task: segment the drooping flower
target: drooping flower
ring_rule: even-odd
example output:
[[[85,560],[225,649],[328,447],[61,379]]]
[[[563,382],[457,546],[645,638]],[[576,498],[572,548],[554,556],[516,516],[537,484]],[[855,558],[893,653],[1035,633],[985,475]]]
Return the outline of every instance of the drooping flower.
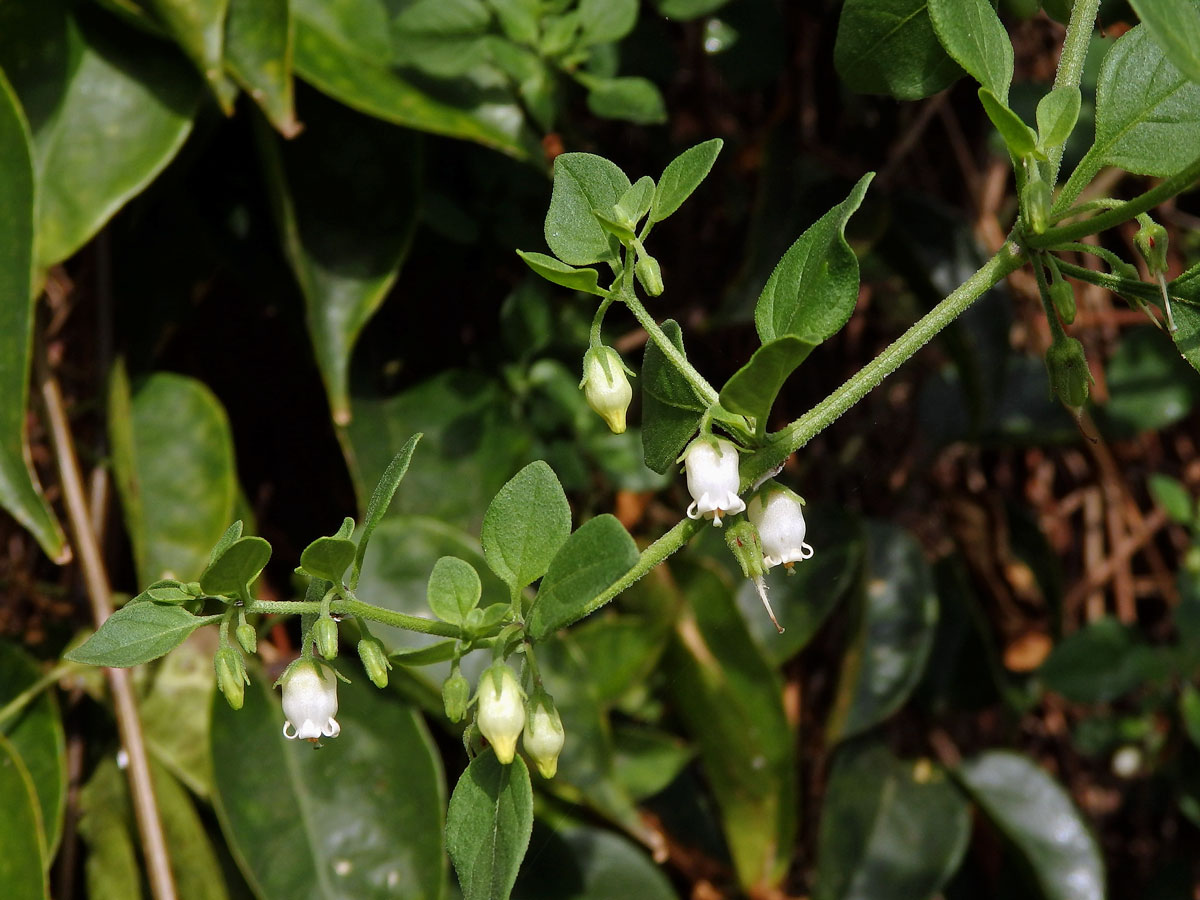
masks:
[[[338,711],[337,680],[333,672],[311,660],[303,660],[292,666],[282,678],[283,704],[286,720],[283,730],[284,736],[290,739],[304,739],[315,741],[323,737],[337,737],[340,733],[340,726],[334,717]]]
[[[713,519],[714,525],[721,528],[721,516],[739,513],[746,509],[746,505],[738,496],[740,479],[738,451],[733,443],[724,439],[701,436],[692,442],[685,451],[683,457],[689,491],[693,499],[687,510],[687,515],[694,519],[702,516]]]
[[[590,348],[584,355],[583,374],[580,386],[584,391],[586,401],[593,410],[603,418],[613,433],[620,434],[626,431],[626,414],[632,399],[632,389],[620,356],[612,347]]]
[[[763,550],[763,561],[767,568],[782,564],[791,571],[795,562],[806,560],[812,557],[814,550],[806,541],[806,525],[803,514],[804,500],[785,487],[776,483],[769,483],[752,498],[747,511],[747,516],[757,529]]]
[[[558,759],[565,742],[565,732],[559,715],[551,700],[543,695],[539,697],[531,704],[523,735],[523,746],[543,777],[553,778],[557,770]]]
[[[484,672],[479,681],[476,724],[482,734],[492,746],[499,761],[503,764],[511,764],[515,755],[517,741],[526,723],[526,713],[523,692],[512,669],[503,663],[497,663]]]

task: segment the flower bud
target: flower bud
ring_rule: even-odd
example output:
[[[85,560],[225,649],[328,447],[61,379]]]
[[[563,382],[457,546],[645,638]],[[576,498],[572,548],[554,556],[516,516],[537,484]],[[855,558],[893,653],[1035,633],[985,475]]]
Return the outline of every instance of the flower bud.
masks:
[[[1079,341],[1073,338],[1063,336],[1055,340],[1047,352],[1045,359],[1052,391],[1069,407],[1077,409],[1083,405],[1089,394],[1089,386],[1092,379],[1083,348]]]
[[[1074,294],[1070,284],[1062,280],[1058,280],[1051,283],[1049,287],[1049,296],[1058,314],[1065,324],[1070,324],[1074,322],[1076,315],[1076,304]]]
[[[503,764],[510,764],[515,756],[517,740],[524,728],[526,716],[523,692],[512,669],[502,663],[497,663],[484,672],[480,679],[478,690],[478,704],[476,723],[480,731],[492,746],[499,761]]]
[[[332,659],[336,657],[338,652],[338,630],[337,625],[330,616],[326,615],[319,618],[313,627],[313,638],[319,654],[326,659]]]
[[[543,777],[549,779],[554,777],[557,771],[558,759],[565,742],[565,733],[561,719],[551,700],[543,694],[530,707],[522,741],[525,750]]]
[[[1165,228],[1144,214],[1137,217],[1141,226],[1134,236],[1135,245],[1145,261],[1151,275],[1155,275],[1167,272],[1167,262],[1166,257],[1168,245],[1168,233]]]
[[[583,376],[580,386],[590,407],[604,419],[613,433],[620,434],[626,430],[626,414],[632,399],[632,388],[627,377],[624,365],[618,353],[611,347],[590,348],[584,355]]]
[[[375,637],[364,637],[359,641],[357,648],[361,662],[369,678],[375,686],[381,689],[386,687],[388,683],[388,672],[392,666],[381,643]]]
[[[639,254],[635,264],[635,275],[638,281],[649,296],[656,297],[662,294],[664,289],[660,265],[655,258],[647,254]]]
[[[693,441],[684,452],[683,456],[688,488],[693,500],[687,510],[688,517],[694,519],[702,516],[713,519],[715,526],[720,527],[722,514],[738,514],[746,508],[745,503],[737,496],[740,484],[739,459],[736,446],[728,440],[702,435]]]
[[[725,542],[737,561],[744,576],[749,579],[760,577],[765,574],[767,568],[764,564],[764,555],[758,530],[750,520],[742,519],[725,531]]]
[[[229,645],[217,651],[214,661],[218,686],[232,709],[237,710],[242,708],[244,701],[244,686],[248,681],[243,660],[238,652]]]
[[[1028,168],[1029,175],[1022,191],[1022,205],[1026,220],[1031,230],[1036,234],[1044,233],[1048,224],[1048,216],[1052,203],[1052,196],[1050,187],[1042,178],[1035,165]]]
[[[322,737],[337,737],[340,733],[340,726],[334,717],[338,711],[337,690],[337,680],[332,671],[312,660],[301,660],[293,665],[282,677],[283,707],[286,719],[282,734],[289,739],[299,738],[315,741]]]
[[[446,716],[452,722],[457,723],[463,719],[470,697],[470,686],[465,677],[456,669],[444,682],[442,690],[442,695]]]
[[[244,621],[235,629],[235,636],[238,643],[247,654],[255,654],[257,647],[257,635],[255,629],[248,622]]]

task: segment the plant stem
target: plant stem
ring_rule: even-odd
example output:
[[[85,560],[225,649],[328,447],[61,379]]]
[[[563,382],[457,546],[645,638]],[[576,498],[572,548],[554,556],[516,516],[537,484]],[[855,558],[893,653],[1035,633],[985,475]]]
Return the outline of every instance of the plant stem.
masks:
[[[1039,289],[1040,298],[1049,326],[1054,341],[1057,342],[1066,336],[1056,310],[1053,305],[1049,292],[1049,286],[1046,281],[1044,270],[1044,261],[1039,253],[1038,258],[1032,259],[1032,266]]]
[[[1133,282],[1111,274],[1092,270],[1066,262],[1060,259],[1057,263],[1062,274],[1106,289],[1117,294],[1137,297],[1148,300],[1157,300],[1160,296],[1159,290],[1154,286],[1140,282]]]
[[[709,405],[717,404],[719,398],[717,392],[701,374],[690,364],[686,358],[671,341],[637,298],[631,289],[622,293],[621,298],[643,328],[661,351],[689,382],[699,398]]]
[[[1054,88],[1079,87],[1084,63],[1089,47],[1101,0],[1076,0],[1072,9],[1058,65]],[[1053,188],[1056,183],[1065,147],[1064,143],[1052,149],[1049,154],[1050,174],[1049,184]]]
[[[328,605],[332,614],[353,616],[412,631],[457,639],[463,635],[459,626],[437,620],[405,614],[354,599],[335,599]],[[321,601],[271,601],[255,600],[245,605],[245,610],[250,613],[291,615],[307,613],[320,613]]]
[[[1094,234],[1132,219],[1193,186],[1200,177],[1200,156],[1180,172],[1166,179],[1150,190],[1107,211],[1081,221],[1049,229],[1041,234],[1029,234],[1024,237],[1025,244],[1032,249],[1051,249],[1060,244],[1076,240]]]
[[[769,437],[764,447],[742,463],[741,469],[743,490],[765,474],[783,463],[790,454],[804,445],[849,409],[973,303],[980,296],[1024,263],[1026,258],[1014,242],[1010,241],[975,273],[856,374],[806,414]]]

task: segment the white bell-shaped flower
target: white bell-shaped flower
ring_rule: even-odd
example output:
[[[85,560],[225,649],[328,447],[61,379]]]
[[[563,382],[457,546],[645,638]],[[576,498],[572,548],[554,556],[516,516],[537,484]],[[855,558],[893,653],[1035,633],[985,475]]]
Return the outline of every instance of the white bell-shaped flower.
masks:
[[[334,718],[338,710],[337,689],[337,680],[333,672],[309,660],[297,663],[285,675],[282,683],[284,712],[287,720],[283,729],[284,736],[290,739],[318,740],[322,737],[337,737],[340,733],[340,726]]]
[[[686,449],[683,457],[689,491],[693,499],[687,510],[688,517],[695,519],[702,516],[713,519],[714,525],[720,528],[722,515],[738,514],[747,508],[738,495],[740,480],[738,451],[735,445],[727,440],[700,436]]]
[[[558,759],[565,742],[565,732],[559,715],[553,704],[539,698],[529,713],[523,735],[523,745],[527,754],[533,760],[542,776],[548,779],[553,778],[557,770]]]
[[[597,349],[589,349],[584,356],[583,377],[580,386],[584,391],[586,401],[593,410],[602,417],[615,435],[625,433],[627,412],[632,399],[632,388],[620,356],[612,347],[603,346]]]
[[[506,665],[499,663],[486,670],[480,678],[478,690],[478,707],[476,717],[476,725],[493,748],[497,758],[503,764],[510,764],[514,759],[517,741],[526,723],[526,712],[523,692],[513,671]]]
[[[803,514],[804,501],[793,492],[778,484],[773,484],[766,487],[752,498],[746,514],[758,531],[767,568],[782,564],[791,570],[795,562],[810,559],[814,549],[805,541],[806,525]]]

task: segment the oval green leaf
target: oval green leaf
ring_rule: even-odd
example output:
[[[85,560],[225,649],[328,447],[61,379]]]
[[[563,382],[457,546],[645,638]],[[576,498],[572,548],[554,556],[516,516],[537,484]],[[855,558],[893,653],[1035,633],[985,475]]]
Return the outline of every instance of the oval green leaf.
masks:
[[[519,754],[510,765],[501,765],[492,752],[486,751],[474,759],[460,778],[451,797],[446,822],[446,847],[459,878],[464,900],[508,900],[529,842],[533,821],[532,791],[527,767]]]
[[[666,473],[674,464],[684,446],[695,432],[707,406],[696,394],[690,383],[668,359],[654,341],[648,341],[644,354],[640,379],[643,403],[642,428],[643,459],[647,467],[660,474]],[[667,319],[661,325],[664,333],[680,353],[684,353],[681,330],[677,322]]]
[[[1192,0],[1130,0],[1130,4],[1172,64],[1194,82],[1200,82],[1200,7]]]
[[[978,89],[978,96],[986,113],[1006,144],[1011,154],[1018,158],[1033,153],[1037,146],[1038,136],[1028,125],[990,90],[984,86]]]
[[[501,488],[487,509],[481,529],[481,542],[489,567],[515,591],[519,590],[545,574],[559,550],[571,534],[571,510],[561,484],[546,462],[538,460],[523,468]]]
[[[194,615],[180,606],[159,604],[152,602],[140,602],[126,605],[109,616],[102,626],[82,644],[64,655],[65,660],[94,666],[129,667],[142,664],[162,656],[177,646],[197,628],[220,619],[220,615],[203,617]]]
[[[427,589],[427,598],[431,610],[442,620],[454,624],[462,624],[470,612],[477,606],[482,594],[482,585],[478,574],[473,566],[461,559],[447,556],[438,559],[431,573]]]
[[[899,100],[917,100],[947,88],[962,75],[962,69],[946,53],[935,35],[928,11],[928,0],[847,0],[841,12],[834,52],[834,63],[842,80],[851,90],[862,93],[889,94]]]
[[[46,853],[43,842],[38,803],[30,776],[21,757],[8,739],[0,735],[0,797],[4,797],[4,814],[0,818],[0,882],[7,896],[24,900],[39,900],[50,897],[43,863]]]
[[[764,433],[768,416],[776,398],[790,374],[807,358],[815,346],[792,335],[785,336],[765,343],[755,351],[750,360],[729,379],[720,391],[720,403],[726,410],[754,418],[760,433]]]
[[[301,566],[309,575],[341,585],[342,576],[353,561],[357,550],[355,543],[348,539],[332,537],[320,537],[308,545],[301,554]]]
[[[554,177],[551,199],[545,222],[544,232],[547,244],[557,257],[569,265],[580,266],[618,258],[619,244],[596,220],[592,210],[611,210],[631,187],[630,181],[615,164],[595,154],[572,152],[559,155],[554,161]]]
[[[929,0],[928,9],[936,35],[950,56],[1003,103],[1007,103],[1014,70],[1014,51],[1008,34],[989,0]]]
[[[294,137],[302,128],[295,118],[292,67],[292,21],[288,0],[230,0],[226,22],[225,60],[230,72],[259,106],[279,133],[287,137]]]
[[[607,292],[598,286],[598,272],[591,268],[575,268],[545,254],[516,250],[518,256],[537,274],[550,282],[567,288],[600,296],[604,296]]]
[[[225,550],[200,576],[201,590],[210,595],[241,596],[264,568],[271,555],[271,545],[262,537],[251,536],[238,539]]]
[[[723,140],[711,139],[688,149],[671,161],[664,170],[655,189],[650,215],[651,222],[661,221],[673,214],[687,199],[707,176],[723,146]]]
[[[408,470],[415,449],[423,434],[418,432],[410,437],[387,465],[373,491],[367,505],[362,534],[359,539],[353,565],[350,587],[354,589],[357,585],[361,573],[362,565],[369,539],[387,512],[395,493]]]

